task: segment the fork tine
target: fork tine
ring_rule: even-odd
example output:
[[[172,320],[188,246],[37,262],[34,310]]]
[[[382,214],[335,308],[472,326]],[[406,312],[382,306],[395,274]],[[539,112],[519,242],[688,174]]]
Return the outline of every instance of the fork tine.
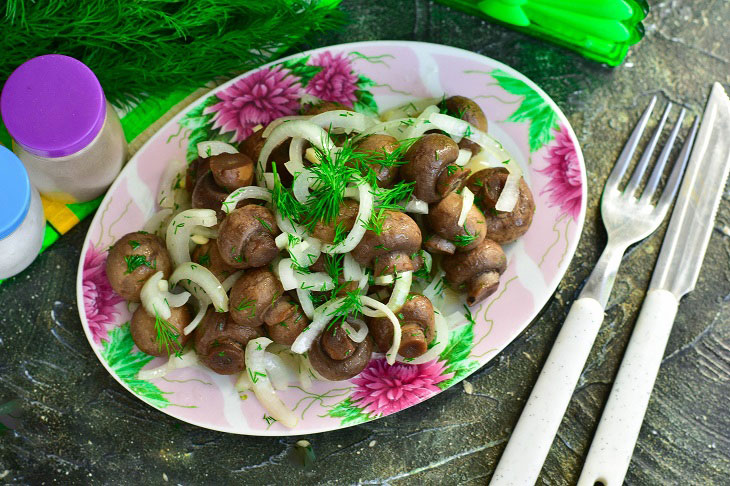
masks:
[[[688,135],[681,150],[666,186],[656,206],[656,211],[665,212],[668,208],[674,198],[679,186],[688,161],[698,128],[699,122],[699,116],[694,121],[691,131]]]
[[[630,197],[633,196],[640,184],[647,167],[653,154],[664,127],[667,118],[672,108],[672,102],[668,103],[660,120],[652,136],[639,161],[623,193]]]
[[[682,108],[674,127],[671,132],[669,137],[658,159],[655,167],[648,181],[640,200],[640,204],[647,204],[652,198],[661,178],[668,159],[679,131],[681,127],[686,110]]]
[[[633,156],[637,146],[650,117],[658,97],[654,96],[645,110],[617,160],[615,165],[604,187],[604,191],[608,191],[616,189],[626,170]]]

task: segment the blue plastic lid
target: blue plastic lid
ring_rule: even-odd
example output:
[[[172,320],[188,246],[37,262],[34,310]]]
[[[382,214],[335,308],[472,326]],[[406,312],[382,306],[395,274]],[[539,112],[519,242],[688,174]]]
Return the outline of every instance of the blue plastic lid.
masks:
[[[30,206],[31,188],[29,178],[23,164],[15,154],[4,146],[0,146],[0,209],[0,239],[7,237],[23,222]]]

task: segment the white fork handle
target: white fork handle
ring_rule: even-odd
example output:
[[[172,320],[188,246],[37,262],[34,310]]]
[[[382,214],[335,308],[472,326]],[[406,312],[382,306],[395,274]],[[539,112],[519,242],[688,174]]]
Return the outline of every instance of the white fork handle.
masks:
[[[678,300],[671,292],[664,290],[650,290],[646,297],[603,413],[578,482],[578,486],[593,486],[597,480],[607,486],[621,486],[628,468],[649,400],[678,308]]]
[[[574,302],[512,434],[491,481],[490,486],[534,486],[558,429],[604,317],[604,308],[596,299],[583,297]]]

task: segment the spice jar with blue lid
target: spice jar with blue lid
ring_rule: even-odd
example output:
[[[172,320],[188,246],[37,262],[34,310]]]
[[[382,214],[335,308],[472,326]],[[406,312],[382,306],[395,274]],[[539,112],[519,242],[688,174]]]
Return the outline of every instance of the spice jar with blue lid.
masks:
[[[27,173],[23,165],[16,155],[5,147],[0,146],[0,210],[0,279],[6,279],[19,273],[32,263],[39,253],[43,240],[45,228],[45,219],[41,201],[38,191],[31,184]]]
[[[64,203],[73,203],[91,200],[102,194],[118,175],[127,156],[127,146],[119,119],[113,108],[107,101],[99,81],[91,70],[79,60],[64,55],[50,54],[30,59],[18,67],[7,79],[0,96],[0,113],[7,129],[13,140],[13,149],[25,166],[32,183],[44,197]]]

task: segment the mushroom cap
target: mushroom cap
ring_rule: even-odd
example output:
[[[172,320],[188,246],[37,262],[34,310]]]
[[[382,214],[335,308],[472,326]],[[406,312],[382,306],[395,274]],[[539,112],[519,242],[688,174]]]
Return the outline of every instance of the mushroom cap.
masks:
[[[279,309],[281,304],[286,304],[289,308],[288,295],[284,293],[284,289],[278,278],[267,268],[256,268],[246,272],[234,283],[230,293],[230,311],[231,317],[237,324],[255,327],[265,323],[275,324],[284,320],[285,315],[281,314],[284,310]]]
[[[210,159],[208,158],[197,157],[195,160],[188,164],[186,171],[186,189],[191,195],[197,182],[200,178],[209,172],[210,168]]]
[[[106,263],[106,273],[110,284],[116,293],[128,301],[139,302],[141,289],[148,278],[161,270],[165,279],[169,278],[172,268],[170,257],[163,240],[155,235],[142,232],[132,232],[119,239],[110,249]]]
[[[381,233],[377,234],[372,230],[367,230],[359,244],[353,249],[352,254],[356,261],[362,265],[369,266],[373,263],[382,268],[384,263],[374,262],[393,252],[403,254],[409,257],[420,249],[422,240],[421,231],[415,221],[403,212],[385,210]],[[394,262],[385,265],[390,267]]]
[[[218,221],[224,220],[226,214],[222,209],[222,203],[227,197],[229,193],[223,189],[217,184],[211,171],[210,170],[198,178],[193,189],[191,200],[193,208],[199,208],[215,210]],[[241,205],[240,201],[237,206]]]
[[[238,324],[233,321],[228,313],[219,313],[210,308],[194,332],[195,350],[201,362],[218,374],[233,374],[242,371],[245,367],[245,348],[248,342],[262,335],[259,328],[244,326]]]
[[[460,287],[466,284],[468,288],[467,304],[472,305],[482,300],[495,291],[499,276],[505,271],[507,264],[506,256],[499,244],[486,237],[479,246],[469,251],[445,256],[442,261],[442,266],[445,270],[447,280],[452,284]]]
[[[273,214],[266,207],[250,204],[234,210],[220,223],[217,244],[223,261],[232,267],[243,269],[253,267],[261,267],[268,264],[278,255],[279,251],[275,243],[275,237],[280,233]]]
[[[254,162],[248,155],[241,153],[229,154],[231,153],[222,153],[209,158],[210,168],[216,183],[221,187],[229,192],[245,186],[251,186],[254,182]]]
[[[328,380],[335,381],[345,380],[353,377],[360,373],[369,363],[373,349],[373,342],[370,336],[367,336],[361,343],[357,343],[354,351],[346,359],[340,360],[336,360],[329,356],[323,347],[322,342],[322,334],[312,344],[308,352],[308,357],[313,368],[323,377]]]
[[[359,204],[355,201],[346,199],[341,202],[339,214],[334,220],[327,223],[320,221],[316,223],[311,233],[312,236],[326,243],[333,243],[336,233],[336,228],[341,225],[344,230],[349,231],[352,229],[356,221],[359,208]]]
[[[428,239],[424,240],[423,244],[423,248],[427,251],[432,254],[451,254],[455,253],[456,249],[456,245],[450,241],[438,235],[431,235]]]
[[[352,108],[346,106],[338,102],[332,101],[324,101],[317,103],[308,103],[304,105],[300,111],[302,115],[310,115],[312,116],[330,111],[340,110],[353,111]]]
[[[456,193],[451,193],[439,202],[431,206],[428,216],[429,227],[439,236],[455,244],[456,250],[461,252],[468,251],[478,246],[486,238],[487,230],[485,218],[476,206],[472,205],[469,210],[464,224],[460,226],[457,223],[462,210],[464,198]],[[458,237],[469,237],[466,242],[472,236],[476,237],[466,245],[460,244],[466,241]]]
[[[192,261],[205,267],[213,273],[220,282],[222,282],[237,270],[227,264],[223,259],[218,248],[217,244],[213,239],[206,243],[195,248],[192,253]]]
[[[271,166],[271,161],[276,162],[278,170],[277,172],[282,182],[285,186],[289,187],[293,181],[293,179],[289,171],[283,169],[283,164],[289,161],[289,148],[291,140],[287,139],[275,148],[269,157],[268,166]],[[239,144],[240,153],[247,155],[257,165],[260,153],[266,141],[263,137],[264,130],[261,129],[253,133]],[[268,172],[271,169],[266,168]]]
[[[410,182],[416,181],[413,194],[417,198],[428,203],[436,202],[446,195],[444,191],[448,190],[448,185],[443,185],[441,194],[437,187],[437,181],[448,165],[453,164],[459,154],[458,145],[450,138],[442,134],[433,133],[425,135],[415,142],[408,150],[405,155],[407,163],[398,168],[403,179]]]
[[[487,132],[488,124],[486,117],[483,111],[477,103],[469,98],[461,96],[453,96],[446,99],[443,104],[449,114],[465,121],[482,131]],[[469,150],[476,154],[482,149],[478,144],[467,139],[462,139],[459,143],[459,148]]]
[[[435,336],[435,322],[434,311],[431,301],[423,295],[411,293],[402,307],[396,314],[401,325],[401,342],[398,353],[405,358],[414,358],[420,356],[426,352],[429,345]],[[376,317],[367,319],[367,324],[371,335],[377,345],[378,350],[383,353],[389,350],[393,341],[393,325],[387,317]]]
[[[527,232],[531,224],[535,210],[535,204],[533,196],[524,178],[520,178],[518,200],[512,212],[501,212],[494,209],[509,174],[505,168],[492,168],[479,171],[469,178],[467,185],[475,195],[475,202],[483,209],[489,238],[501,244],[507,243],[515,240]]]
[[[368,154],[367,164],[376,174],[377,187],[392,187],[398,176],[398,165],[394,164],[384,165],[377,163],[377,161],[384,161],[400,147],[397,139],[389,135],[381,134],[372,134],[359,141],[355,147],[354,152]]]
[[[160,357],[164,357],[168,356],[167,348],[163,342],[158,342],[158,333],[155,325],[157,317],[149,315],[141,305],[133,313],[130,325],[130,333],[134,342],[139,349],[146,354]],[[171,307],[171,316],[167,321],[172,327],[171,331],[177,336],[177,342],[172,342],[168,343],[170,354],[174,354],[182,349],[188,341],[189,336],[183,334],[183,330],[191,321],[191,314],[186,304],[181,307]]]
[[[275,343],[290,346],[301,333],[304,328],[308,326],[310,322],[298,305],[290,305],[285,317],[278,322],[269,324],[267,322],[266,327],[268,335]]]
[[[355,351],[357,343],[354,343],[343,329],[341,325],[336,324],[323,331],[321,337],[321,346],[325,353],[334,360],[339,361],[347,359]]]

